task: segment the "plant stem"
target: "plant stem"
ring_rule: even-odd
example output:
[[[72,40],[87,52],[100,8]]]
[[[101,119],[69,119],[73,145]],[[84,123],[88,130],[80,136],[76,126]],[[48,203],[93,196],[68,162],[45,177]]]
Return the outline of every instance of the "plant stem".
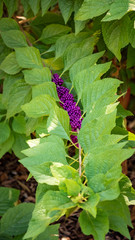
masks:
[[[73,158],[68,155],[65,156],[67,157],[74,161],[78,161],[78,160]]]
[[[81,146],[78,142],[79,146],[79,175],[81,178],[81,166],[82,162],[81,155]],[[79,129],[77,129],[77,133],[79,133]]]
[[[73,143],[71,139],[70,140],[71,144],[77,149],[79,148],[77,147],[76,144]]]
[[[73,88],[73,86],[72,86],[69,92],[70,94]]]

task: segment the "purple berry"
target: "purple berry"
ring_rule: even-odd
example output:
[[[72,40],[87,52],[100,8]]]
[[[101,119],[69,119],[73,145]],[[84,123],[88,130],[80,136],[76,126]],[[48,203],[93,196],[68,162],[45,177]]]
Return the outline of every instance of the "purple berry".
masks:
[[[54,74],[53,77],[52,82],[53,82],[57,85],[61,86],[64,82],[59,76],[58,74]]]
[[[62,86],[63,82],[64,83],[62,79],[60,78],[58,74],[54,74],[53,77],[52,81],[56,84],[57,90],[58,95],[61,102],[59,103],[62,108],[67,111],[70,119],[70,123],[72,130],[73,131],[77,132],[78,131],[76,130],[81,128],[81,124],[83,119],[81,119],[81,111],[79,106],[76,106],[76,102],[74,102],[74,98],[72,94],[69,93],[69,89]],[[77,136],[71,135],[71,139],[73,143],[77,143],[78,141]],[[77,145],[78,147],[78,144]]]
[[[66,88],[62,86],[57,86],[57,92],[60,99],[61,101],[61,98],[64,94],[69,93],[69,89]]]
[[[66,93],[64,95],[63,93],[63,97],[62,95],[60,100],[64,103],[68,100],[69,102],[69,100],[73,102],[74,102],[74,98],[72,94]]]
[[[75,106],[77,104],[71,100],[66,100],[63,105],[63,109],[69,111],[71,108],[71,106]]]

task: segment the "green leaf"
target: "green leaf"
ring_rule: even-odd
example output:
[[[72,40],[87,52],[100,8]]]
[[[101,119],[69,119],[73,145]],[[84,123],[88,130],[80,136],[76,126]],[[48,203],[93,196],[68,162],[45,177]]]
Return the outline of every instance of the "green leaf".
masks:
[[[58,185],[58,180],[55,179],[57,178],[53,178],[50,172],[50,169],[49,169],[53,161],[54,162],[60,162],[64,164],[67,164],[65,157],[65,155],[63,158],[63,152],[61,155],[60,152],[59,150],[58,152],[58,146],[55,146],[57,145],[53,143],[52,146],[56,151],[56,153],[53,150],[49,151],[51,152],[47,154],[46,153],[42,148],[44,145],[47,152],[50,148],[48,143],[45,145],[42,144],[42,146],[37,148],[37,150],[34,149],[34,153],[35,152],[41,149],[42,152],[37,154],[36,152],[36,156],[32,156],[22,159],[20,162],[32,173],[35,178],[40,183],[45,183],[49,185]],[[28,150],[26,153],[26,149],[21,152],[28,155]],[[57,153],[60,154],[60,156],[58,159],[58,156],[53,156],[53,154],[56,154]],[[43,154],[46,154],[46,160],[43,155]],[[47,148],[48,146],[48,150]],[[51,160],[50,158],[51,156]]]
[[[67,34],[57,39],[59,40],[56,41],[55,48],[55,59],[57,59],[63,56],[63,55],[67,48],[68,47],[72,44],[70,43],[80,43],[84,40],[89,37],[89,34],[86,32],[83,32],[79,33],[76,37],[74,33]]]
[[[35,16],[38,12],[40,7],[40,0],[33,0],[35,1],[31,0],[28,0],[28,2]]]
[[[77,182],[79,181],[80,183],[80,178],[77,170],[72,167],[68,165],[62,165],[54,163],[51,167],[51,171],[54,177],[59,180],[62,181],[66,180],[67,179],[73,179]]]
[[[126,118],[128,116],[133,116],[132,112],[128,110],[127,110],[124,108],[123,107],[120,103],[117,108],[117,115],[123,118]]]
[[[47,121],[47,129],[49,133],[59,136],[65,139],[70,140],[69,131],[69,118],[68,113],[64,110],[57,107],[54,107],[56,108],[52,111],[51,112],[49,117]]]
[[[119,232],[123,235],[130,239],[130,237],[129,232],[127,226],[128,224],[131,228],[132,226],[132,225],[130,217],[130,213],[128,207],[125,202],[124,198],[120,195],[118,199],[111,201],[106,201],[101,203],[100,205],[103,210],[104,211],[105,211],[108,216],[110,225],[110,229],[114,230],[115,231]]]
[[[39,40],[40,40],[44,43],[46,44],[50,44],[55,43],[58,38],[63,35],[66,34],[71,31],[71,28],[70,27],[58,24],[51,24],[49,25],[43,29],[43,31],[41,36]]]
[[[98,147],[103,145],[104,146],[109,146],[117,144],[118,142],[124,138],[125,138],[125,136],[113,134],[111,135],[108,134],[104,135],[100,138],[97,140],[97,142],[92,145],[91,146],[91,150],[98,148]],[[87,144],[85,148],[85,151],[88,152],[89,150],[88,148],[89,144]]]
[[[12,133],[7,140],[2,144],[0,146],[0,158],[7,152],[11,149],[14,142],[14,138]]]
[[[60,224],[54,224],[56,225],[52,225],[48,226],[46,230],[38,236],[35,240],[46,240],[44,239],[50,240],[54,240],[58,239],[58,233],[59,235],[58,230],[60,226]]]
[[[105,42],[108,48],[118,59],[120,62],[121,57],[121,53],[120,52],[121,48],[124,48],[127,44],[128,46],[129,40],[129,30],[130,20],[128,16],[127,15],[122,18],[122,19],[117,21],[105,22],[102,24],[102,28],[103,36]]]
[[[12,127],[14,131],[21,134],[25,134],[26,130],[26,121],[24,116],[19,115],[15,117],[14,118],[12,123]]]
[[[0,112],[1,112],[5,111],[5,107],[2,102],[3,93],[1,93],[0,96]]]
[[[125,149],[118,149],[117,145],[113,145],[115,146],[109,146],[103,147],[98,149],[98,153],[95,152],[97,152],[97,148],[86,156],[84,166],[85,164],[85,169],[86,175],[88,179],[88,186],[89,184],[89,180],[95,176],[101,174],[107,175],[106,176],[107,179],[111,178],[116,180],[117,179],[121,176],[121,171],[120,167],[122,162],[131,156],[133,152],[133,150]],[[94,186],[94,181],[93,183],[92,190]]]
[[[112,113],[115,109],[116,110],[117,105],[119,104],[118,102],[116,103],[105,106],[102,106],[102,103],[100,102],[100,98],[98,102],[97,100],[97,103],[90,112],[86,113],[86,117],[84,119],[82,123],[82,127],[84,127],[86,123],[89,123],[94,120],[98,119],[98,118],[103,116],[104,115]],[[105,136],[102,136],[101,139],[98,140],[98,143],[102,141],[103,141],[105,145],[105,141],[107,141],[107,139],[108,135]],[[120,135],[118,138],[119,140]],[[117,133],[118,132],[114,133],[117,134]],[[110,141],[111,143],[111,138]],[[96,142],[95,144],[97,145]],[[114,138],[115,140],[115,137]]]
[[[94,65],[101,56],[102,58],[102,56],[104,53],[104,51],[98,53],[92,54],[83,58],[79,60],[75,63],[74,63],[72,67],[71,67],[69,72],[71,81],[73,81],[74,77],[75,79],[76,74],[77,74],[83,70],[84,70]]]
[[[135,2],[132,0],[124,0],[126,1],[120,0],[115,0],[111,5],[110,10],[108,11],[106,15],[102,20],[103,21],[107,21],[118,20],[122,18],[126,13],[130,11],[134,11],[135,9]]]
[[[135,203],[135,189],[133,189],[132,184],[132,183],[128,177],[123,174],[123,178],[120,180],[119,184],[121,192],[121,193],[124,197],[127,205],[134,205]]]
[[[50,167],[51,169],[52,174],[57,180],[59,185],[59,189],[63,191],[63,185],[64,187],[64,193],[65,191],[68,195],[73,197],[78,196],[79,192],[81,191],[82,187],[81,181],[79,176],[78,171],[77,171],[73,168],[72,167],[63,165],[59,163],[52,163],[54,164]]]
[[[13,75],[21,71],[20,65],[19,67],[17,60],[16,62],[16,57],[14,52],[10,53],[4,60],[1,64],[0,67],[0,69],[9,74]]]
[[[117,109],[116,108],[119,103],[117,102],[106,106],[102,106],[102,102],[100,102],[100,99],[99,99],[93,108],[90,112],[86,113],[86,117],[84,119],[82,123],[82,127],[85,126],[86,123],[91,123],[89,122],[99,118],[100,117],[104,115],[112,113],[112,112]],[[103,140],[104,144],[108,142],[105,141],[107,141],[107,137],[109,137],[107,134],[106,136],[102,136],[101,139],[100,139],[96,142],[100,144]],[[110,98],[111,100],[112,102],[112,98]],[[111,138],[109,138],[110,140],[111,142]],[[120,135],[118,138],[119,140]],[[94,143],[97,145],[99,144]],[[117,133],[118,132],[114,133],[117,134]],[[104,104],[106,104],[105,102]],[[114,138],[115,140],[115,137]]]
[[[34,212],[33,210],[31,221],[30,219],[29,226],[26,233],[23,238],[24,239],[30,238],[33,237],[35,238],[40,234],[44,232],[51,222],[52,221],[53,221],[51,217],[48,217],[46,213],[46,209],[44,204],[44,200],[43,202],[41,198],[41,201],[35,205]],[[40,211],[40,215],[39,213]]]
[[[75,37],[74,33],[69,33],[71,34],[67,34],[63,36],[62,36],[59,38],[58,39],[56,42],[55,47],[55,59],[57,59],[63,56],[64,53],[67,47],[70,46],[71,43],[75,41]]]
[[[82,189],[82,184],[79,176],[78,171],[73,168],[69,166],[64,165],[57,163],[52,163],[54,164],[50,167],[51,169],[52,175],[58,180],[59,186],[60,191],[64,193],[67,193],[68,195],[73,197],[72,201],[75,203],[79,202],[78,201],[78,195],[79,193]]]
[[[5,233],[9,236],[15,236],[20,235],[26,232],[28,225],[29,222],[31,218],[32,213],[34,206],[34,204],[30,203],[22,203],[13,208],[10,208],[3,216],[1,220],[1,232]]]
[[[84,21],[82,20],[92,19],[94,17],[101,15],[107,11],[108,9],[109,11],[110,5],[113,2],[110,0],[105,0],[99,1],[101,0],[95,0],[97,1],[93,0],[89,1],[90,0],[84,0],[84,1],[81,7],[75,17],[75,20],[79,20]]]
[[[7,107],[8,104],[10,100],[10,96],[12,95],[12,92],[14,92],[14,85],[18,80],[22,79],[22,74],[17,74],[19,75],[10,76],[12,75],[6,75],[6,76],[3,83],[3,92],[2,99],[2,103]]]
[[[72,0],[58,0],[59,7],[65,22],[66,24],[69,19],[74,9],[74,1]]]
[[[28,143],[30,147],[30,148],[36,146],[37,146],[41,143],[56,143],[60,145],[58,146],[62,146],[60,147],[64,148],[64,141],[59,137],[55,135],[56,136],[52,135],[48,135],[50,136],[46,136],[43,138],[38,138],[29,140]]]
[[[2,17],[3,13],[3,1],[1,1],[0,4],[0,19]]]
[[[3,32],[10,30],[19,30],[20,29],[19,26],[15,20],[11,18],[4,18],[0,19],[0,31]]]
[[[83,21],[74,20],[75,22],[75,34],[77,34],[82,30],[84,30],[82,29],[86,26],[85,25],[88,21],[87,20]],[[74,9],[75,15],[77,13],[81,6],[83,2],[83,0],[74,0]]]
[[[66,204],[69,205],[69,201],[71,201],[65,196],[59,192],[49,190],[51,191],[47,191],[37,204],[36,202],[35,208],[32,215],[32,218],[29,224],[28,230],[24,237],[24,239],[26,239],[30,237],[36,237],[41,233],[45,231],[49,224],[53,222],[61,216],[62,212],[62,210],[55,210],[53,214],[53,211],[52,214],[49,214],[48,211],[49,209],[51,211],[54,205],[54,208],[57,208],[62,206],[63,208],[66,207]],[[39,213],[40,211],[40,215]],[[71,205],[71,202],[70,203]]]
[[[134,17],[130,19],[132,20],[131,21],[129,27],[129,41],[131,44],[134,49],[135,47],[135,42],[134,44],[135,40],[135,28],[134,27],[135,17]],[[135,2],[134,5],[135,7]]]
[[[92,83],[96,80],[100,79],[102,75],[108,71],[110,67],[110,62],[102,64],[100,64],[91,66],[90,68],[87,68],[76,74],[73,80],[73,85],[76,91],[78,96],[78,100],[83,99],[83,91],[85,91],[86,87],[87,86],[91,86],[91,82]],[[100,83],[99,81],[96,83]]]
[[[90,112],[86,113],[86,116],[82,124],[83,127],[86,123],[90,123],[89,122],[99,118],[100,117],[104,115],[109,114],[116,110],[117,106],[118,106],[119,102],[113,103],[109,105],[105,106],[102,106],[102,103],[100,101],[100,99],[99,99],[93,108]],[[112,98],[110,98],[111,100],[112,102]],[[104,142],[105,140],[104,138],[104,140],[102,139]],[[114,133],[117,134],[117,133],[118,132]],[[106,139],[107,141],[107,138]]]
[[[60,101],[58,96],[56,86],[54,82],[46,82],[41,84],[40,84],[32,87],[32,98],[34,98],[43,94],[45,94],[49,95],[49,96],[54,98],[56,101]]]
[[[25,112],[28,117],[36,118],[38,117],[47,116],[49,115],[51,110],[56,106],[56,104],[53,98],[48,95],[41,95],[39,96],[38,96],[33,99],[28,103],[26,103],[26,104],[22,106],[22,110]]]
[[[90,179],[88,181],[88,186],[91,187],[94,192],[99,194],[100,198],[100,201],[111,200],[115,199],[119,196],[120,192],[118,181],[119,183],[121,176],[121,168],[115,165],[115,169],[108,171],[108,176],[104,174],[100,173],[94,176]],[[112,171],[114,175],[115,173],[115,177],[111,175]],[[86,167],[86,168],[88,167],[89,169],[89,163]],[[88,175],[88,170],[87,173]]]
[[[85,21],[79,21],[75,20],[75,34],[77,35],[80,31],[84,29],[87,22],[87,20]]]
[[[37,16],[35,20],[31,22],[32,27],[33,27],[35,32],[36,32],[38,36],[40,36],[43,28],[48,25],[51,24],[60,24],[64,25],[64,21],[62,15],[55,12],[55,13],[51,11],[52,12],[48,11],[43,17],[39,15],[40,16]],[[42,26],[41,30],[40,28],[39,30],[39,24],[43,25]]]
[[[14,133],[14,142],[12,148],[13,151],[16,156],[20,159],[25,157],[25,156],[22,152],[22,150],[26,149],[27,147],[28,149],[28,144],[25,142],[29,139],[23,134]]]
[[[87,211],[95,218],[96,218],[97,212],[97,205],[99,202],[100,198],[98,194],[92,193],[91,194],[87,200],[88,201],[82,202],[84,203],[79,203],[79,207],[80,207],[86,211]]]
[[[0,234],[0,236],[1,240],[12,240],[13,238],[8,236],[5,234]]]
[[[46,82],[50,82],[51,80],[51,73],[49,69],[50,68],[44,67],[46,68],[42,68],[40,69],[34,68],[30,70],[24,70],[23,72],[25,81],[29,84],[32,85],[40,84]]]
[[[28,2],[29,1],[21,0],[22,6],[23,4],[24,12],[24,16],[27,16],[28,11],[30,10],[30,6]]]
[[[37,203],[41,200],[45,193],[49,190],[53,190],[54,191],[58,190],[58,186],[53,186],[46,184],[41,184],[39,183],[36,190],[36,203]]]
[[[64,53],[63,57],[64,63],[64,68],[63,73],[69,69],[76,61],[90,54],[92,54],[93,49],[96,41],[96,38],[94,37],[89,37],[91,38],[87,38],[80,43],[74,43],[69,46]]]
[[[43,61],[47,67],[51,68],[49,69],[55,71],[63,69],[63,67],[64,67],[62,58],[59,58],[55,60],[55,58],[50,58],[48,59],[44,59]]]
[[[24,35],[26,38],[27,42],[30,41],[29,45],[31,42],[31,45],[34,45],[36,40],[34,37],[35,36],[33,36],[29,33],[26,31],[24,31]],[[27,46],[28,46],[28,45],[27,44]],[[37,48],[38,48],[38,47],[37,46]],[[39,47],[39,49],[40,49],[40,48]]]
[[[0,137],[0,144],[4,143],[9,137],[10,135],[10,129],[8,124],[4,122],[0,122],[0,134],[1,132]]]
[[[130,45],[128,46],[127,57],[127,68],[133,67],[135,64],[135,57],[134,59],[135,53],[135,48],[134,48]],[[131,88],[131,92],[132,90],[134,88]]]
[[[16,0],[11,0],[13,1],[9,0],[4,0],[4,2],[6,6],[8,11],[9,17],[12,17],[14,13],[17,9],[18,5],[18,1]]]
[[[32,166],[28,166],[28,169],[32,175],[36,180],[39,183],[43,184],[43,183],[47,184],[51,186],[56,185],[56,187],[59,183],[59,181],[55,178],[52,176],[50,169],[51,164],[52,166],[52,162],[46,162],[44,163],[43,163],[39,165]]]
[[[42,184],[45,183],[51,186],[55,186],[53,185],[57,186],[59,183],[59,181],[55,178],[52,176],[50,169],[50,165],[51,167],[52,163],[48,162],[41,164],[37,166],[36,164],[36,166],[32,166],[28,168],[32,175],[36,180],[37,182]]]
[[[5,44],[10,48],[23,47],[27,47],[28,45],[26,41],[26,39],[23,33],[19,30],[10,30],[2,32],[1,31],[1,36]]]
[[[48,135],[47,124],[47,118],[49,117],[45,117],[41,119],[38,124],[36,128],[36,133],[41,137],[46,136],[47,133]]]
[[[27,102],[29,102],[31,98],[31,90],[30,86],[27,85],[24,81],[24,80],[20,79],[22,80],[19,80],[13,84],[12,89],[13,90],[10,95],[10,101],[8,102],[7,111],[7,118],[9,118],[13,116],[17,113],[21,112],[22,110],[21,111],[21,106]]]
[[[10,52],[11,54],[11,49],[8,48],[4,43],[1,37],[0,39],[0,63],[2,63],[2,62],[6,57]],[[0,74],[1,76],[1,72]]]
[[[20,66],[20,67],[25,68],[42,68],[43,66],[42,61],[40,57],[40,53],[39,50],[34,47],[20,47],[22,48],[17,48],[15,49],[16,57],[17,61]]]
[[[70,179],[66,179],[64,182],[66,186],[67,190],[66,189],[68,196],[72,196],[73,197],[78,196],[79,192],[80,194],[81,189],[81,185],[80,185],[74,180]]]
[[[98,211],[96,218],[92,217],[89,212],[85,211],[82,211],[80,215],[79,220],[80,226],[82,230],[85,235],[89,235],[92,234],[95,240],[98,240],[105,239],[105,236],[109,230],[109,222],[108,218],[103,211],[99,210]]]
[[[43,198],[46,210],[46,211],[50,211],[50,212],[54,210],[65,210],[63,209],[74,207],[75,205],[66,195],[58,191],[54,191],[50,190],[48,191],[47,191]]]
[[[87,123],[83,126],[79,132],[78,137],[79,142],[86,153],[88,150],[90,151],[92,145],[98,141],[103,135],[110,134],[112,129],[113,129],[115,125],[116,111],[112,112],[113,113],[103,115],[96,119],[92,120],[92,121]]]
[[[13,207],[16,201],[18,200],[20,192],[19,190],[13,188],[1,187],[0,188],[0,216],[2,216],[9,208]]]
[[[115,126],[116,127],[112,130],[112,134],[117,134],[121,135],[125,137],[128,135],[128,131],[124,128],[123,127]]]
[[[26,124],[26,136],[29,136],[30,134],[31,133],[35,131],[35,130],[38,126],[41,120],[40,118],[34,118],[36,119],[32,118],[28,118]]]
[[[92,110],[96,105],[96,104],[100,103],[100,107],[103,108],[103,107],[112,103],[117,99],[117,96],[115,94],[117,91],[118,86],[120,85],[120,81],[119,81],[116,79],[110,78],[106,78],[102,80],[94,82],[94,83],[87,85],[83,85],[80,80],[77,87],[77,78],[75,78],[76,80],[75,85],[77,89],[77,92],[80,96],[79,89],[82,93],[81,100],[84,110],[84,112],[88,111],[88,112]],[[95,75],[98,74],[98,73],[99,72],[95,71]],[[86,84],[87,82],[90,79],[86,79]],[[97,70],[100,69],[98,68],[94,68]],[[101,76],[101,71],[99,73]],[[105,67],[107,66],[106,64]],[[101,68],[102,70],[102,65]],[[104,68],[102,71],[103,72]],[[79,79],[81,79],[80,77]],[[83,92],[82,90],[83,88]],[[88,87],[85,87],[86,86]]]
[[[66,155],[63,144],[63,141],[62,144],[57,136],[57,138],[54,136],[52,137],[51,135],[51,138],[47,137],[44,139],[42,140],[46,141],[47,138],[48,142],[42,142],[40,144],[29,149],[24,150],[21,152],[29,157],[30,158],[26,158],[22,160],[21,161],[22,164],[29,169],[29,167],[37,166],[44,163],[49,162],[60,162],[64,164],[68,163],[66,161],[65,155]],[[31,159],[34,159],[32,162]],[[49,142],[51,140],[52,142]],[[46,157],[43,156],[47,155],[46,156]],[[53,142],[54,141],[55,139],[55,142]],[[56,141],[57,140],[57,143]]]
[[[55,147],[51,150],[50,142],[44,142],[36,146],[34,146],[30,148],[28,148],[22,151],[25,155],[29,157],[27,160],[26,162],[26,159],[24,159],[20,162],[23,163],[25,166],[26,164],[28,169],[30,165],[31,166],[34,166],[42,164],[48,162],[58,162],[58,158],[57,156],[53,156],[52,158],[52,156],[54,153],[54,149],[55,149],[56,152],[60,153],[59,149],[58,148],[58,144],[54,143],[52,143],[52,147]],[[63,150],[59,157],[65,161],[65,153]],[[29,162],[32,160],[30,159],[29,158],[34,157],[36,156],[37,159],[37,157],[38,155],[38,161]],[[46,155],[46,159],[43,158],[45,153],[45,149],[47,152],[47,147],[48,149],[48,154]],[[60,149],[62,150],[61,146]],[[50,149],[50,153],[49,151]],[[51,159],[50,157],[51,155]]]
[[[46,13],[50,6],[51,0],[41,0],[41,6],[42,12],[42,16]]]

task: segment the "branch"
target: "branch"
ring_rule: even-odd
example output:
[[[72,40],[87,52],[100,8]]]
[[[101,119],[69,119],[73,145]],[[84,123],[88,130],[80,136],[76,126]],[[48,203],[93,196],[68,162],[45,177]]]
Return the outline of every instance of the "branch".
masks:
[[[35,16],[31,18],[28,19],[22,16],[16,16],[17,19],[23,19],[19,21],[19,24],[22,24],[35,20],[35,18],[38,16]]]

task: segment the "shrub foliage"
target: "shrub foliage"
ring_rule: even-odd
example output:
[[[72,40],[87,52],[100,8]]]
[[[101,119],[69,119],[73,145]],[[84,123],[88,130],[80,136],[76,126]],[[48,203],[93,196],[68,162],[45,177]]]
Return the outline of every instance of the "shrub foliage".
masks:
[[[121,164],[134,153],[134,135],[128,132],[124,127],[123,121],[126,116],[132,115],[132,113],[124,109],[119,103],[118,99],[124,94],[129,83],[125,78],[134,73],[130,68],[134,66],[135,38],[134,22],[135,18],[135,2],[130,0],[57,0],[20,0],[2,0],[0,4],[0,80],[3,90],[0,96],[0,158],[8,151],[13,151],[20,161],[30,172],[30,176],[34,177],[38,183],[36,194],[36,204],[28,203],[21,203],[15,207],[14,204],[18,198],[19,193],[16,189],[0,188],[0,209],[1,217],[0,239],[34,239],[38,240],[47,239],[56,239],[55,235],[58,231],[59,224],[55,225],[50,225],[64,215],[68,216],[79,209],[82,210],[79,217],[80,226],[84,234],[88,235],[92,234],[95,240],[103,240],[110,229],[118,232],[130,239],[127,225],[132,227],[128,205],[135,204],[135,192],[129,179],[122,172]],[[114,69],[120,64],[121,71],[119,80],[114,77]],[[69,154],[72,145],[74,149],[74,155]],[[122,69],[123,61],[127,65]],[[24,17],[19,16],[20,12]],[[127,52],[127,59],[124,58]]]

